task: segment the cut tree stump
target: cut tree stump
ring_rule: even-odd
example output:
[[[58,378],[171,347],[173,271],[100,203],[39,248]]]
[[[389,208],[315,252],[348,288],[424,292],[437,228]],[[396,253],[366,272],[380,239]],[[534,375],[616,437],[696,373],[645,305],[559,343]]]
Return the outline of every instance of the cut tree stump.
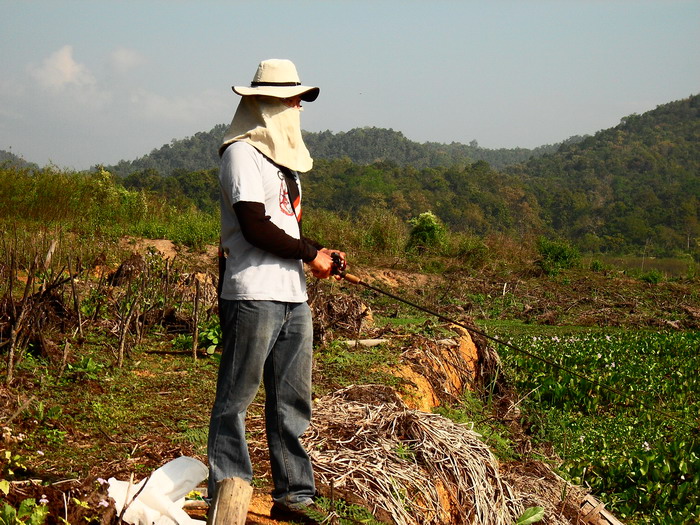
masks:
[[[218,482],[216,494],[212,503],[207,521],[207,525],[244,525],[246,520],[249,505],[253,490],[253,488],[250,484],[239,478],[228,478]]]

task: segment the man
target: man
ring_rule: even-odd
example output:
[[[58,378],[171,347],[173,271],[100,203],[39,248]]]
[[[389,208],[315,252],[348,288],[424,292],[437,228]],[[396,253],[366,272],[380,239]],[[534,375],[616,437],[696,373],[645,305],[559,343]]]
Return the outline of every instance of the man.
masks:
[[[298,439],[309,425],[311,414],[312,323],[307,297],[303,263],[307,264],[315,278],[328,278],[333,270],[332,250],[321,248],[301,235],[302,195],[298,174],[312,169],[312,160],[302,140],[300,122],[301,101],[313,102],[319,94],[319,88],[301,85],[295,66],[290,60],[271,59],[260,63],[250,87],[234,86],[233,90],[242,98],[220,148],[221,242],[227,260],[220,295],[220,314],[223,336],[223,350],[209,432],[208,453],[210,467],[209,492],[212,496],[219,481],[234,476],[251,482],[253,474],[245,436],[245,414],[263,380],[266,392],[265,421],[274,486],[272,516],[278,518],[299,519],[313,500],[315,486],[311,461]]]

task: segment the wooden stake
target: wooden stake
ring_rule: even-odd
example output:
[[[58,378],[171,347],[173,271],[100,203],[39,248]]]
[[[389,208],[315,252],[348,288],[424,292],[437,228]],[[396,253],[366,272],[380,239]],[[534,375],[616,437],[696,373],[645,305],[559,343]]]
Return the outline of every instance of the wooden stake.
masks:
[[[81,340],[85,339],[84,338],[82,327],[82,319],[80,306],[80,302],[78,294],[75,283],[75,278],[77,274],[73,274],[69,256],[67,259],[68,268],[70,277],[70,281],[73,298],[74,307],[78,320],[78,330]],[[78,258],[78,269],[80,266],[80,261]]]
[[[249,505],[253,490],[253,488],[250,484],[239,478],[228,478],[221,481],[217,484],[217,490],[208,515],[207,525],[244,525],[246,520]]]
[[[199,333],[199,329],[198,325],[199,321],[199,306],[201,290],[199,278],[195,276],[195,288],[196,290],[194,304],[194,323],[193,340],[192,347],[193,357],[194,361],[197,361],[198,339]]]

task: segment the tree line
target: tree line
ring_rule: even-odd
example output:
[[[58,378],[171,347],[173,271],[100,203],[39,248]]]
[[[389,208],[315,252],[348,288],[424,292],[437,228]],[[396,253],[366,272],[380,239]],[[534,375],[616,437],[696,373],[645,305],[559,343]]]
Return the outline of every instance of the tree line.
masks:
[[[305,139],[315,158],[314,169],[303,176],[306,209],[333,213],[349,218],[373,209],[388,210],[404,222],[430,210],[453,231],[479,235],[500,233],[522,238],[544,235],[570,242],[586,253],[666,255],[691,254],[700,260],[700,95],[695,96],[666,104],[646,113],[623,118],[619,125],[587,137],[575,137],[552,149],[528,150],[525,157],[510,149],[512,164],[502,158],[503,167],[469,156],[480,149],[476,143],[469,145],[415,144],[393,130],[365,128],[343,133],[305,133]],[[222,124],[209,131],[165,146],[140,159],[107,167],[125,188],[141,190],[157,195],[184,210],[189,204],[208,214],[218,213],[218,158],[215,150],[226,128]]]
[[[585,252],[595,253],[664,255],[699,254],[700,209],[700,95],[667,104],[644,114],[627,116],[616,127],[601,131],[592,136],[560,145],[557,150],[498,170],[484,160],[472,161],[465,158],[445,165],[419,166],[381,157],[399,137],[395,132],[382,132],[374,128],[342,134],[342,142],[354,137],[359,145],[354,151],[356,156],[367,159],[375,154],[376,160],[364,163],[353,161],[341,147],[333,158],[316,157],[313,170],[303,176],[306,208],[328,211],[347,216],[356,215],[369,208],[386,209],[406,221],[426,211],[432,211],[453,231],[481,235],[503,233],[519,237],[545,235],[567,240]],[[155,169],[136,171],[125,177],[122,182],[128,187],[148,189],[179,198],[190,198],[202,209],[209,211],[215,206],[218,193],[216,168],[197,171],[175,170],[172,177],[164,177]],[[333,139],[325,132],[314,137],[331,145]],[[416,150],[406,147],[404,159],[416,158]]]
[[[333,133],[329,131],[317,132],[303,132],[304,140],[314,159],[348,159],[353,163],[363,165],[386,161],[403,166],[430,167],[465,165],[481,160],[498,169],[555,151],[562,144],[546,145],[534,149],[518,148],[489,149],[480,147],[475,140],[468,145],[458,143],[444,144],[432,142],[420,143],[408,139],[401,132],[383,128],[367,127],[353,129],[347,132]],[[174,140],[135,160],[123,160],[114,165],[105,167],[111,172],[123,178],[134,172],[150,169],[168,177],[178,171],[194,171],[219,167],[217,151],[227,126],[221,123],[208,131],[180,140]],[[581,141],[584,137],[574,136],[561,144]]]

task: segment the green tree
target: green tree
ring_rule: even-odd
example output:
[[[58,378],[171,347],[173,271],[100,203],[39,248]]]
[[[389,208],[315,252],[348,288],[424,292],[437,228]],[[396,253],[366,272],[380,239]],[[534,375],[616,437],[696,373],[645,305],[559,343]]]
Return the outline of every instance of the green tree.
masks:
[[[440,252],[444,249],[447,238],[447,231],[444,225],[436,215],[429,211],[427,211],[410,220],[411,228],[407,245],[407,250],[422,253],[427,251]]]

